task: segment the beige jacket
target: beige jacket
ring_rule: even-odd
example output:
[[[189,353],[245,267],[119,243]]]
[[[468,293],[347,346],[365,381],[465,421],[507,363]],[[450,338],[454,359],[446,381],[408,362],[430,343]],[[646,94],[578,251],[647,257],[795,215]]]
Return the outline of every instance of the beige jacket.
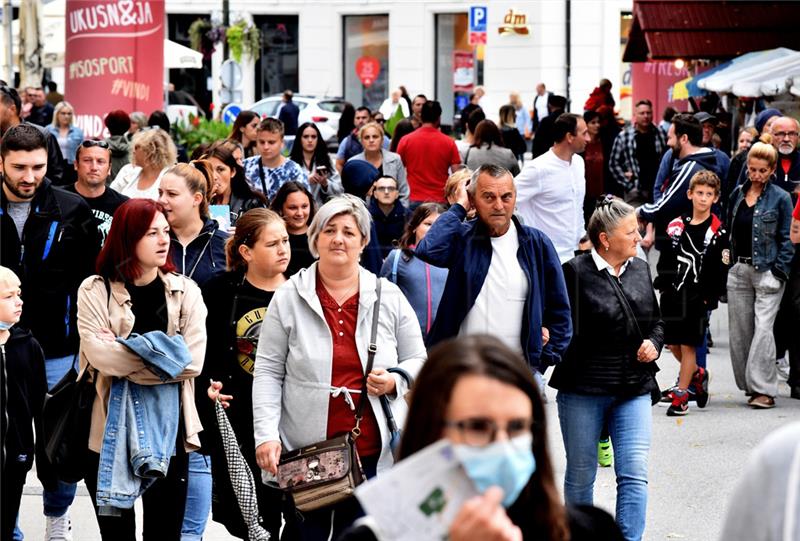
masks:
[[[110,328],[116,336],[128,337],[134,325],[134,317],[131,307],[130,297],[122,282],[111,282],[111,299],[108,294],[103,278],[96,275],[83,280],[78,292],[78,329],[80,337],[80,366],[82,372],[88,364],[95,371],[97,395],[93,407],[88,449],[100,453],[106,419],[112,377],[124,377],[137,384],[150,385],[165,383],[147,367],[141,359],[121,344],[103,342],[96,337],[96,332],[102,328]],[[180,381],[182,385],[181,398],[185,437],[185,448],[187,452],[198,449],[200,445],[198,433],[203,429],[195,406],[194,387],[194,378],[200,375],[204,360],[207,340],[205,325],[207,311],[198,286],[190,279],[174,273],[166,274],[158,272],[165,285],[168,316],[167,335],[182,334],[192,356],[192,362],[177,379],[166,382]]]

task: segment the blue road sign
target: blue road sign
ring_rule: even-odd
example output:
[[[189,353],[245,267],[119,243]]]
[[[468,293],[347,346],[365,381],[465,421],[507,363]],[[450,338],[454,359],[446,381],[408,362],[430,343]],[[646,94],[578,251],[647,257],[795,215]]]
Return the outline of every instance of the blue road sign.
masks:
[[[234,104],[228,104],[223,110],[222,115],[222,119],[229,127],[233,124],[236,118],[241,111],[241,106]]]
[[[469,32],[487,32],[487,6],[471,6],[469,13]]]

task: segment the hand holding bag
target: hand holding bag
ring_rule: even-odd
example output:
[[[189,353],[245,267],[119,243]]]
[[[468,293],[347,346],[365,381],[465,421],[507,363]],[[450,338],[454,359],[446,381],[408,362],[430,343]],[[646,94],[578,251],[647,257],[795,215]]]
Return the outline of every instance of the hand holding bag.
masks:
[[[296,508],[302,512],[306,512],[337,504],[351,497],[356,487],[365,481],[365,477],[355,443],[361,433],[360,424],[367,399],[367,377],[372,370],[377,349],[376,341],[380,301],[381,281],[377,280],[377,298],[373,311],[372,327],[366,368],[361,390],[361,398],[355,413],[355,427],[349,432],[342,435],[282,454],[278,467],[277,481],[280,488],[290,492]]]

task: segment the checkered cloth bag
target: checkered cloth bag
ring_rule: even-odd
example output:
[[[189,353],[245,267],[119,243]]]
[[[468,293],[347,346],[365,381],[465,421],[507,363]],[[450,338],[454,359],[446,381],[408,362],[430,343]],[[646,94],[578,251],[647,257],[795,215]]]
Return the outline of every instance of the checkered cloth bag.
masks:
[[[254,479],[250,469],[241,453],[235,434],[225,413],[221,403],[218,399],[215,404],[216,416],[223,445],[232,487],[240,508],[243,518],[248,530],[248,541],[268,541],[271,536],[259,523],[259,512]]]

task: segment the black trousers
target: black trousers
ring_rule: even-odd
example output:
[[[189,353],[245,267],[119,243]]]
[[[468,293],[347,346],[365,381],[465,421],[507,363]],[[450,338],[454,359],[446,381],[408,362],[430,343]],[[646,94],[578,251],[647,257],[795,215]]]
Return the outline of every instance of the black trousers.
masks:
[[[143,540],[148,541],[180,541],[186,499],[188,459],[181,442],[177,449],[176,455],[172,457],[166,477],[155,481],[141,496],[143,508]],[[99,516],[96,501],[98,468],[100,455],[92,451],[88,451],[87,457],[85,482],[93,503],[103,541],[136,541],[136,519],[134,509],[122,510],[121,516]]]
[[[7,461],[2,470],[2,476],[0,480],[0,540],[5,541],[13,541],[13,535],[21,501],[21,498],[27,474],[31,466],[29,462],[17,462],[11,457],[6,457]]]
[[[776,354],[779,359],[788,352],[790,364],[790,372],[788,383],[790,387],[800,387],[800,335],[796,332],[800,324],[800,265],[794,262],[781,302],[774,326],[774,332],[776,343]]]

